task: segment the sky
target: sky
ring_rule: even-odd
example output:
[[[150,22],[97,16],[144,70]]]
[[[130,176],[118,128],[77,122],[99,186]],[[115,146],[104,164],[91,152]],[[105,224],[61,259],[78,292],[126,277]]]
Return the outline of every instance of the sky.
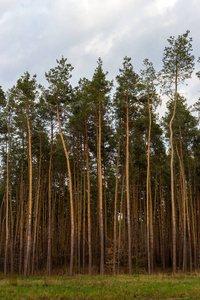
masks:
[[[5,92],[12,87],[21,76],[27,71],[32,75],[37,74],[38,83],[46,85],[45,73],[56,66],[56,60],[64,56],[74,68],[71,81],[73,86],[77,85],[80,78],[84,77],[91,79],[97,65],[97,61],[100,56],[103,61],[103,69],[108,72],[108,79],[114,79],[122,66],[124,56],[131,57],[134,70],[138,73],[143,67],[143,59],[148,58],[154,65],[157,72],[162,68],[163,49],[168,45],[167,39],[171,36],[178,36],[190,29],[190,35],[193,39],[193,55],[195,56],[196,70],[193,75],[179,91],[187,98],[189,106],[197,101],[200,96],[200,81],[196,78],[195,72],[200,70],[200,64],[196,62],[200,54],[200,40],[199,36],[200,14],[200,7],[199,0],[79,0],[0,0],[0,84]],[[161,116],[165,110],[166,99],[164,99],[160,111]]]

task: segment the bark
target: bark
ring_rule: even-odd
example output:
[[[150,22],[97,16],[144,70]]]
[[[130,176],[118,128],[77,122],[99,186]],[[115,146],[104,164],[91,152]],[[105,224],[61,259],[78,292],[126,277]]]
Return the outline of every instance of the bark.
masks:
[[[92,273],[92,253],[91,242],[92,244],[91,237],[91,214],[90,197],[90,179],[89,162],[89,157],[88,140],[88,134],[87,123],[87,119],[85,122],[85,128],[86,146],[86,154],[87,178],[87,191],[88,189],[87,198],[87,206],[88,224],[88,242],[89,260],[89,275],[93,274]]]
[[[40,194],[41,176],[41,172],[42,154],[42,143],[41,130],[40,133],[40,154],[38,170],[37,187],[35,200],[34,215],[33,235],[33,240],[32,263],[32,274],[34,274],[35,265],[35,261],[36,243],[37,234],[38,220],[38,210]]]
[[[176,144],[176,148],[177,154],[179,160],[180,168],[181,185],[182,189],[181,193],[182,199],[182,206],[183,224],[183,264],[182,268],[183,272],[186,272],[187,262],[187,248],[186,229],[186,209],[187,211],[187,217],[188,215],[187,195],[187,191],[186,188],[185,175],[183,162],[182,149],[182,144],[180,140],[180,149],[181,154],[179,154],[178,149]],[[188,229],[189,231],[189,228]]]
[[[10,146],[10,108],[9,111],[8,128],[8,135],[7,148],[7,152],[6,169],[7,176],[6,189],[6,231],[5,244],[5,248],[4,265],[4,274],[7,275],[7,269],[8,251],[9,233],[9,219],[8,221],[9,215],[9,164]]]
[[[104,231],[103,212],[103,206],[102,187],[102,174],[101,155],[101,102],[99,105],[99,123],[98,130],[99,128],[98,135],[98,171],[99,177],[98,175],[99,194],[99,207],[100,225],[100,245],[101,249],[100,262],[100,275],[104,275]]]
[[[4,194],[1,204],[0,209],[0,226],[1,230],[0,245],[0,256],[2,251],[3,246],[4,234],[4,215],[5,215],[4,211],[5,203],[5,199],[6,195]]]
[[[80,275],[80,258],[81,256],[80,251],[81,251],[80,247],[81,229],[81,203],[80,190],[80,186],[79,169],[79,153],[78,149],[79,145],[78,142],[78,138],[77,141],[77,174],[77,229],[78,249],[78,256],[77,254],[78,262],[78,271]]]
[[[27,242],[25,258],[24,269],[24,276],[27,277],[29,276],[29,266],[30,262],[31,244],[31,235],[32,215],[32,158],[31,135],[29,117],[29,112],[28,105],[26,102],[26,115],[27,119],[28,137],[28,152],[29,172],[29,190],[28,207],[28,211],[27,230]]]
[[[119,128],[119,133],[118,150],[117,160],[116,171],[115,189],[114,212],[114,244],[113,261],[113,273],[115,276],[116,272],[116,259],[117,241],[117,226],[118,216],[117,212],[118,196],[118,170],[119,166],[120,148],[121,130],[121,119],[120,117]]]
[[[165,213],[164,206],[163,191],[162,174],[160,170],[160,202],[161,218],[161,240],[162,258],[163,272],[165,269],[165,238]]]
[[[13,246],[13,242],[14,236],[13,238],[14,226],[13,214],[12,201],[12,190],[10,182],[9,183],[9,191],[10,207],[10,262],[11,268],[10,270],[12,274],[14,271],[14,259]]]
[[[153,255],[153,253],[151,253],[151,248],[150,244],[152,244],[152,242],[150,239],[150,223],[152,222],[152,218],[150,221],[151,213],[150,215],[151,206],[151,202],[150,204],[151,199],[151,195],[150,194],[151,190],[150,185],[151,184],[150,179],[150,147],[151,129],[151,114],[150,99],[149,92],[148,73],[147,75],[147,79],[148,97],[148,101],[149,119],[149,123],[148,142],[147,163],[147,189],[146,187],[147,193],[146,192],[147,202],[147,248],[148,266],[148,273],[150,276],[152,267],[151,264],[151,255]]]
[[[124,213],[123,215],[124,198],[124,185],[125,175],[123,175],[122,178],[122,184],[121,195],[120,212],[119,227],[118,244],[118,275],[120,272],[120,263],[121,247],[121,236],[123,232],[122,231],[122,216],[124,221],[125,217]]]
[[[173,132],[172,125],[175,117],[177,100],[177,58],[176,61],[176,67],[175,86],[175,97],[173,114],[169,124],[170,134],[171,155],[171,161],[170,165],[171,171],[171,196],[172,214],[172,239],[173,257],[172,259],[173,263],[173,273],[176,273],[176,225],[175,206],[174,187],[174,157],[173,138]]]
[[[128,92],[127,90],[126,99],[126,134],[127,138],[126,143],[126,186],[127,204],[127,216],[128,234],[128,259],[129,271],[129,275],[132,275],[132,263],[131,238],[131,228],[130,209],[130,201],[129,182],[129,107],[128,96]]]
[[[85,172],[86,160],[85,162],[86,152],[86,142],[84,137],[84,151],[82,160],[83,162],[83,246],[82,261],[83,274],[85,274],[85,252],[86,240],[86,185]]]
[[[192,195],[192,191],[191,176],[190,168],[189,155],[187,154],[188,161],[188,165],[189,181],[189,195],[191,211],[192,225],[193,244],[194,250],[194,270],[196,270],[197,266],[197,248],[196,243],[197,245],[196,237],[195,224],[195,220],[196,218],[194,216],[194,208]]]
[[[103,150],[103,162],[104,178],[104,199],[103,197],[104,203],[104,233],[105,239],[104,237],[105,241],[105,258],[104,258],[106,262],[106,252],[108,245],[108,236],[107,215],[107,211],[108,207],[107,207],[106,190],[106,172],[105,155]]]
[[[50,276],[51,274],[51,264],[52,246],[52,238],[51,240],[52,234],[52,204],[51,206],[52,200],[51,201],[52,195],[52,168],[53,150],[53,121],[51,117],[51,148],[49,166],[49,174],[48,181],[49,179],[48,194],[48,241],[47,260],[47,275]]]
[[[64,151],[67,162],[67,166],[69,179],[70,200],[70,209],[71,227],[71,240],[70,259],[70,270],[69,275],[72,276],[73,274],[73,266],[74,248],[74,213],[73,196],[72,181],[70,165],[68,153],[66,148],[62,132],[60,121],[59,113],[59,109],[58,102],[56,103],[57,107],[57,118],[58,120],[59,130],[61,138]]]
[[[23,151],[22,156],[21,173],[20,190],[20,233],[19,240],[20,238],[19,244],[20,242],[19,248],[20,252],[19,257],[19,273],[21,276],[22,270],[22,262],[23,242],[23,238],[24,220],[24,181],[23,177],[24,167],[24,133],[22,136],[22,143]]]

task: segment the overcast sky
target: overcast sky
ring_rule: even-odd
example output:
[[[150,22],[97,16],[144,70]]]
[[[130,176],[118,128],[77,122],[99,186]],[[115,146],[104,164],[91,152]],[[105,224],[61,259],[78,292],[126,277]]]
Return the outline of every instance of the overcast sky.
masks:
[[[108,79],[114,79],[122,65],[124,56],[131,56],[134,69],[137,73],[143,66],[143,60],[147,58],[152,61],[157,72],[162,68],[163,49],[168,45],[167,40],[171,35],[177,36],[190,29],[190,35],[193,39],[193,52],[196,62],[200,54],[200,41],[199,28],[200,4],[198,0],[72,0],[0,0],[0,84],[5,92],[10,87],[27,71],[32,75],[37,74],[38,82],[42,84],[46,84],[44,73],[56,65],[56,59],[60,59],[62,55],[67,58],[74,68],[72,82],[73,86],[77,85],[79,79],[83,77],[92,78],[98,57],[102,57],[104,70],[109,72]],[[182,91],[188,100],[188,104],[193,104],[200,95],[200,82],[194,74],[193,78],[187,82],[187,86],[183,87]],[[196,63],[196,68],[200,71],[200,64]]]

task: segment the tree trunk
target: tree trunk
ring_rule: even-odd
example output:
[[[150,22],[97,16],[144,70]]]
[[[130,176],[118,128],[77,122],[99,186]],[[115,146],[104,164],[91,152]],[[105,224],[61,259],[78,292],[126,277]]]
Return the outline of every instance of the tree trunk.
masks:
[[[125,219],[125,215],[123,214],[124,198],[124,185],[125,175],[122,175],[122,180],[121,195],[120,212],[119,227],[118,244],[118,275],[120,272],[120,263],[121,247],[121,243],[122,227],[122,216],[123,218],[123,222]],[[124,231],[124,228],[123,229]]]
[[[175,117],[177,100],[177,57],[176,59],[176,67],[175,86],[175,96],[174,109],[172,117],[170,121],[169,127],[170,131],[170,136],[171,154],[171,162],[170,166],[171,170],[171,196],[172,214],[172,233],[173,257],[172,262],[173,260],[173,273],[176,273],[176,226],[175,207],[174,186],[174,157],[173,138],[173,132],[172,125]]]
[[[103,197],[104,203],[104,232],[105,248],[104,259],[106,262],[106,253],[108,245],[108,231],[107,226],[108,228],[107,223],[107,211],[108,207],[107,207],[106,190],[106,169],[105,158],[105,154],[103,150],[103,162],[104,178],[104,199]]]
[[[99,128],[98,135],[98,171],[99,177],[98,175],[99,194],[99,208],[100,226],[100,243],[101,247],[100,270],[100,275],[104,275],[104,231],[103,212],[103,206],[102,187],[102,175],[101,156],[101,102],[99,105],[99,125],[98,130]]]
[[[128,92],[127,90],[126,99],[126,134],[127,138],[126,143],[126,186],[127,204],[127,216],[128,234],[128,259],[129,271],[129,275],[132,275],[132,262],[131,243],[131,228],[130,209],[130,201],[129,182],[129,105],[128,96]]]
[[[28,152],[29,172],[29,189],[28,208],[28,218],[27,225],[28,223],[27,234],[27,242],[25,258],[24,269],[24,276],[27,277],[29,276],[29,266],[30,262],[31,244],[31,234],[32,214],[32,158],[31,139],[31,133],[30,129],[29,114],[28,105],[26,102],[26,115],[27,119],[28,137]]]
[[[12,190],[10,182],[9,183],[9,191],[10,207],[10,262],[11,268],[10,270],[12,274],[14,271],[14,261],[13,244],[13,239],[14,223],[13,217],[12,200]]]
[[[196,218],[194,216],[194,209],[192,195],[191,179],[190,164],[189,160],[189,156],[187,153],[188,163],[188,167],[189,183],[189,195],[191,211],[192,223],[192,232],[193,238],[194,254],[194,270],[196,270],[197,266],[197,258],[196,256],[197,252],[197,248],[196,243],[197,245],[196,239],[195,224],[195,220]]]
[[[147,75],[147,79],[148,97],[148,101],[149,119],[149,124],[148,143],[147,164],[147,187],[146,189],[147,191],[146,195],[147,199],[147,248],[148,266],[148,273],[150,276],[151,272],[151,268],[154,266],[151,266],[151,255],[153,255],[153,253],[151,253],[151,249],[150,244],[152,244],[152,242],[150,236],[150,224],[152,221],[151,219],[150,221],[151,212],[150,214],[151,206],[152,204],[150,203],[151,199],[151,194],[150,196],[151,191],[150,184],[151,184],[150,177],[150,147],[151,129],[151,114],[150,99],[149,92],[148,73]]]
[[[84,137],[84,151],[82,159],[83,165],[83,243],[82,260],[82,271],[84,275],[85,273],[85,255],[86,235],[86,186],[85,171],[86,163],[85,159],[86,155],[86,142]]]
[[[91,216],[90,199],[90,179],[89,162],[89,157],[88,140],[88,136],[87,123],[87,119],[85,122],[85,128],[86,146],[86,154],[87,178],[87,191],[88,189],[87,198],[87,206],[88,224],[88,241],[89,259],[89,275],[93,274],[92,273],[92,256],[91,239]]]
[[[185,272],[186,272],[187,260],[187,248],[186,229],[186,208],[188,208],[187,202],[187,192],[186,188],[185,175],[183,162],[182,149],[182,143],[180,139],[180,153],[182,154],[179,154],[178,149],[176,144],[176,148],[177,154],[179,160],[181,177],[181,181],[182,193],[181,191],[182,199],[182,205],[183,223],[183,262],[182,271]],[[190,229],[188,226],[188,231],[190,235]],[[187,217],[188,215],[188,209],[187,210]],[[181,140],[181,135],[180,138]]]
[[[39,165],[38,170],[37,187],[35,201],[34,213],[33,238],[33,243],[32,260],[32,274],[34,274],[35,265],[35,261],[36,243],[37,232],[38,222],[38,212],[39,200],[40,194],[41,176],[41,172],[42,154],[42,141],[41,130],[40,133],[40,152]]]
[[[163,272],[165,269],[165,251],[166,253],[165,246],[165,232],[166,228],[165,223],[165,217],[164,202],[163,195],[163,191],[162,174],[160,169],[160,190],[159,188],[160,194],[160,202],[161,218],[161,240],[162,258]]]
[[[20,242],[19,248],[20,252],[19,257],[19,273],[21,276],[22,272],[22,267],[23,243],[23,238],[24,220],[24,181],[23,177],[24,167],[24,132],[22,135],[22,143],[23,151],[22,156],[21,173],[20,190],[20,228],[19,233],[20,231],[19,241],[20,239],[19,244]]]
[[[53,120],[51,116],[51,148],[49,166],[49,176],[48,197],[48,241],[47,260],[47,275],[50,276],[51,274],[51,263],[52,247],[51,238],[52,232],[51,234],[52,224],[52,220],[51,222],[52,216],[52,209],[51,205],[52,199],[51,201],[52,195],[52,189],[51,184],[52,186],[52,168],[53,150]]]
[[[4,265],[4,274],[7,275],[7,266],[8,250],[9,232],[9,225],[8,221],[9,215],[9,164],[10,146],[10,110],[9,108],[9,112],[8,129],[8,133],[7,150],[7,155],[6,168],[7,176],[6,193],[6,227],[6,231],[5,248]]]
[[[118,194],[118,173],[119,163],[120,151],[120,147],[121,129],[121,119],[120,117],[119,128],[119,133],[118,150],[117,160],[116,171],[115,189],[114,212],[114,245],[113,262],[113,273],[115,276],[116,272],[116,259],[117,241],[117,225],[118,217],[117,212]]]
[[[81,249],[80,248],[81,230],[81,216],[82,206],[80,194],[80,186],[79,169],[79,150],[78,152],[79,146],[79,142],[77,138],[77,162],[76,160],[77,166],[77,247],[78,253],[77,257],[78,261],[78,272],[80,275],[80,259],[81,255],[80,253]]]
[[[68,153],[66,149],[61,127],[59,113],[59,109],[58,102],[56,103],[57,107],[57,116],[59,128],[59,130],[61,138],[64,151],[67,162],[68,173],[69,179],[70,200],[70,204],[71,212],[70,217],[71,215],[71,242],[70,259],[70,270],[69,275],[72,276],[73,274],[73,265],[74,247],[74,210],[73,199],[73,195],[72,182],[70,165]]]

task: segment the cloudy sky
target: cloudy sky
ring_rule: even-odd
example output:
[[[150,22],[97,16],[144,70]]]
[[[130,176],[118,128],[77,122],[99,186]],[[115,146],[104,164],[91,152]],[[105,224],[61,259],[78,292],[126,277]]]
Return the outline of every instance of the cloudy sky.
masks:
[[[155,68],[158,72],[162,66],[163,47],[167,46],[167,39],[172,35],[176,36],[190,29],[190,35],[193,39],[193,52],[196,62],[200,54],[200,46],[199,25],[200,7],[199,0],[80,0],[0,0],[0,84],[6,92],[27,70],[32,75],[37,74],[39,83],[46,84],[44,73],[56,65],[56,59],[60,59],[63,54],[74,67],[72,82],[73,86],[77,85],[79,79],[83,77],[91,78],[95,68],[98,57],[102,57],[104,70],[109,72],[108,78],[112,80],[116,76],[125,56],[131,57],[134,69],[137,73],[142,68],[143,60],[148,57],[153,63]],[[182,88],[182,91],[188,99],[189,104],[194,103],[200,95],[200,82],[194,74],[192,80],[187,81],[188,85]],[[200,64],[196,63],[196,69],[200,70]]]

